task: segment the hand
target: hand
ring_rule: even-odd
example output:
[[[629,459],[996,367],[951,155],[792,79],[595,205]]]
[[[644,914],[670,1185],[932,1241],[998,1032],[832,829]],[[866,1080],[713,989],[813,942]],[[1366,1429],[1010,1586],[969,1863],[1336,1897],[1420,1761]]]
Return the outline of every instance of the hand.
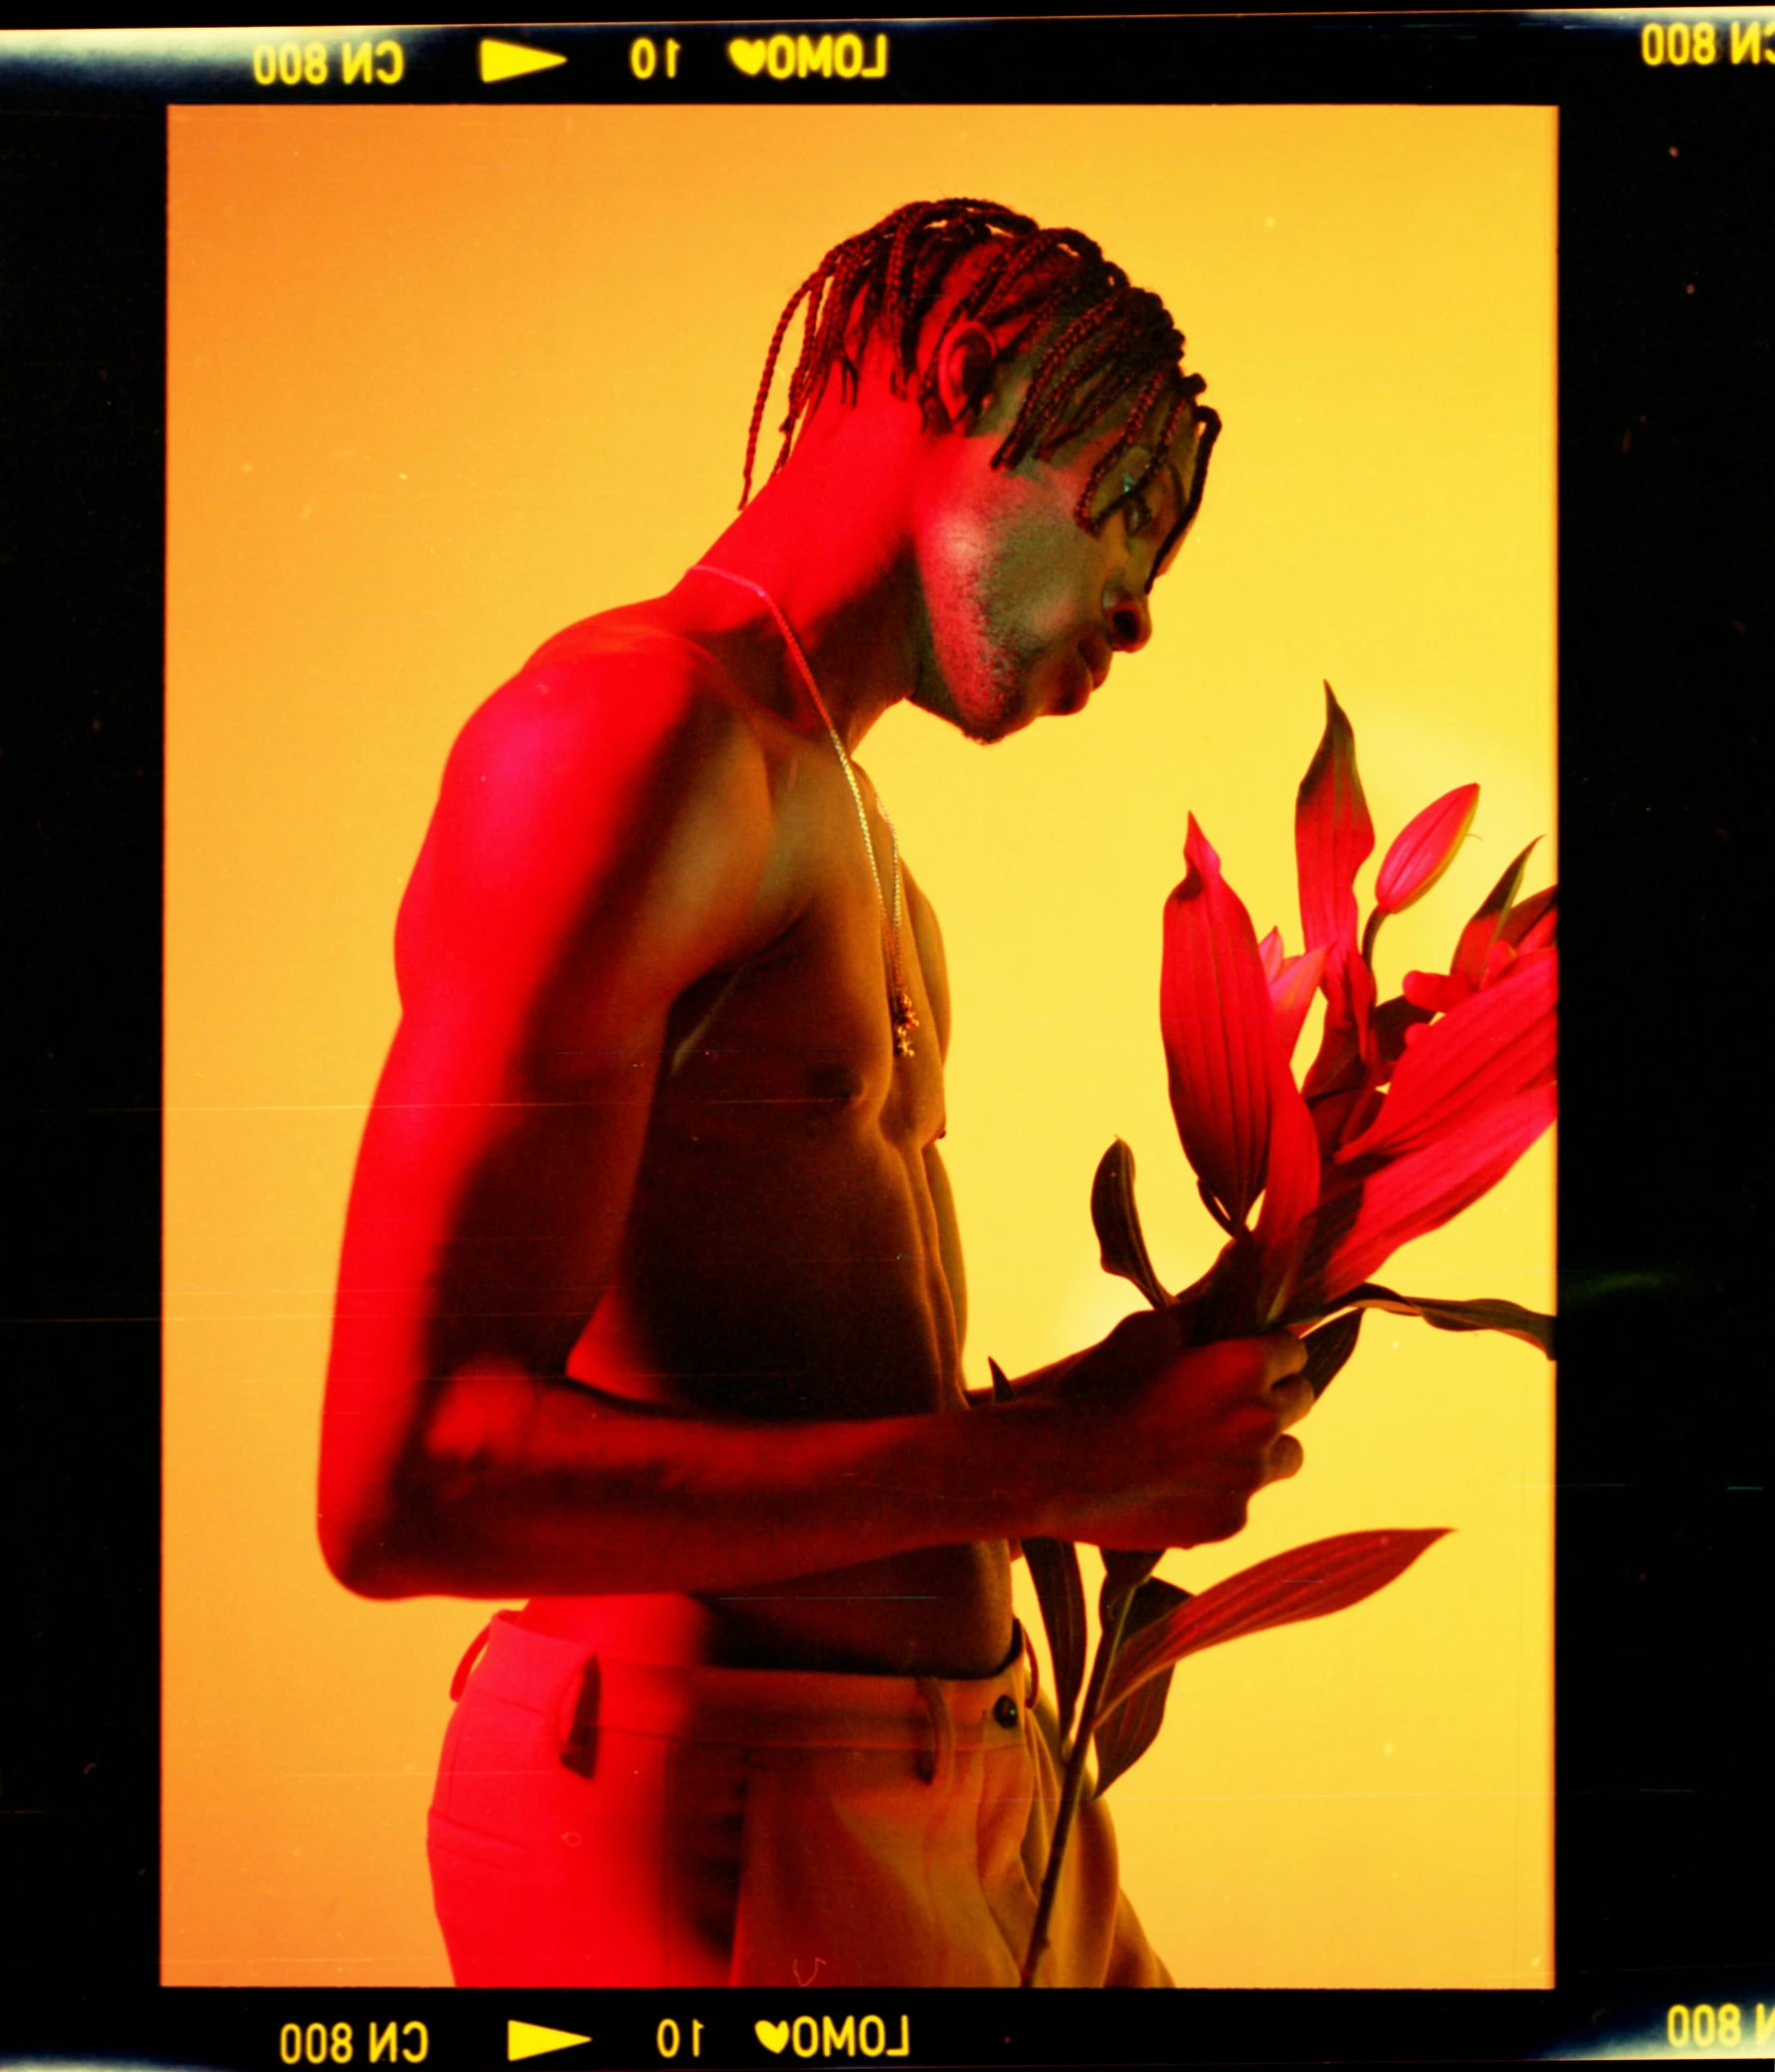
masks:
[[[1064,1365],[1047,1394],[1046,1407],[1060,1421],[1065,1462],[1060,1503],[1070,1515],[1064,1536],[1111,1548],[1139,1549],[1187,1547],[1230,1538],[1245,1527],[1250,1499],[1265,1485],[1297,1474],[1304,1461],[1303,1447],[1287,1433],[1314,1405],[1310,1385],[1299,1376],[1308,1356],[1301,1341],[1288,1332],[1197,1347],[1188,1344],[1192,1318],[1176,1309],[1131,1315],[1097,1346]]]

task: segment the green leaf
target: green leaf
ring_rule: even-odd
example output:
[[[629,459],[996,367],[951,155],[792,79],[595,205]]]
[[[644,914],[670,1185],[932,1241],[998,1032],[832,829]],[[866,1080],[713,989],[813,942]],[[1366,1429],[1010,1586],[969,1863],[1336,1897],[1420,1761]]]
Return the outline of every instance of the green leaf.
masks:
[[[1308,1350],[1308,1360],[1301,1373],[1311,1385],[1316,1401],[1355,1351],[1363,1312],[1359,1308],[1308,1334],[1304,1342]]]
[[[1326,1615],[1356,1603],[1397,1577],[1448,1529],[1352,1533],[1299,1547],[1243,1571],[1169,1610],[1126,1640],[1106,1678],[1100,1716],[1126,1701],[1140,1685],[1187,1655],[1271,1627]]]
[[[1061,1741],[1069,1732],[1084,1677],[1087,1635],[1085,1600],[1078,1549],[1070,1542],[1041,1538],[1021,1542],[1041,1610],[1054,1669]]]
[[[1092,1186],[1091,1211],[1105,1271],[1129,1280],[1140,1289],[1154,1309],[1168,1306],[1172,1299],[1153,1269],[1142,1231],[1134,1193],[1135,1163],[1132,1149],[1118,1137],[1100,1161]]]

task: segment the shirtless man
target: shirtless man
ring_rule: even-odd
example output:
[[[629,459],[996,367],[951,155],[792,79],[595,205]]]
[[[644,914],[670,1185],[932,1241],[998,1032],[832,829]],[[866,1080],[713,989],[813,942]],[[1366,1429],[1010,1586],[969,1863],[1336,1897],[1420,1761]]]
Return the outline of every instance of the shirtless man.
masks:
[[[1151,630],[1149,594],[1192,520],[1215,429],[1170,317],[1084,239],[979,202],[914,205],[833,251],[801,292],[812,306],[777,471],[668,595],[591,618],[556,637],[470,718],[454,747],[397,930],[402,1019],[366,1130],[347,1227],[325,1424],[320,1535],[335,1574],[363,1594],[528,1598],[463,1665],[431,1828],[435,1890],[459,1984],[1014,1983],[1055,1801],[1053,1736],[1011,1608],[1014,1544],[1040,1534],[1112,1548],[1190,1547],[1239,1532],[1254,1492],[1299,1468],[1303,1348],[1289,1335],[1187,1352],[1175,1312],[1132,1316],[1100,1344],[1021,1381],[1014,1404],[973,1408],[961,1380],[966,1288],[941,1140],[950,999],[940,935],[853,750],[883,709],[905,697],[984,742],[1084,703]],[[1042,1978],[1059,1983],[1166,1982],[1118,1887],[1108,1815],[1096,1807],[1077,1830]]]

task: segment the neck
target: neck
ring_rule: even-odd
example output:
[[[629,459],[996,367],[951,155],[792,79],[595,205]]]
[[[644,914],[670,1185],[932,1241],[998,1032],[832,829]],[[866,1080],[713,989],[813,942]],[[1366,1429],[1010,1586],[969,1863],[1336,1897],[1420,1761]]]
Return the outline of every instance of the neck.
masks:
[[[757,584],[771,596],[794,628],[829,713],[847,748],[854,749],[883,711],[913,690],[917,670],[919,600],[899,471],[884,454],[858,454],[851,427],[809,427],[785,471],[771,479],[701,559]],[[744,607],[743,593],[734,587],[734,602]]]

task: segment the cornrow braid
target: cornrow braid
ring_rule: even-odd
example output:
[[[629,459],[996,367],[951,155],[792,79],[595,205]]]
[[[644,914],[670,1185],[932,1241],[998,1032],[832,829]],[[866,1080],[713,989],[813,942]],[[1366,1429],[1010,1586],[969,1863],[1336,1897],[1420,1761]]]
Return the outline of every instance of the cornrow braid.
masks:
[[[960,325],[977,321],[994,330],[1002,360],[1046,340],[1011,429],[991,459],[994,467],[1014,467],[1030,456],[1042,460],[1126,407],[1118,436],[1093,469],[1073,513],[1080,525],[1095,532],[1108,513],[1094,514],[1098,490],[1118,461],[1139,442],[1152,453],[1134,493],[1157,474],[1187,413],[1198,427],[1198,461],[1186,523],[1195,514],[1219,417],[1196,404],[1205,383],[1181,371],[1185,340],[1157,295],[1136,288],[1091,238],[1073,229],[1042,229],[1031,219],[987,200],[953,198],[907,205],[832,249],[789,299],[772,336],[748,429],[741,508],[750,500],[760,434],[784,340],[797,309],[806,305],[801,347],[788,381],[787,411],[773,474],[787,463],[797,434],[836,369],[844,401],[854,401],[861,372],[855,355],[879,332],[891,347],[891,378],[899,394],[917,377],[919,404],[928,410],[935,403],[942,346]],[[972,257],[979,269],[946,311],[922,375],[917,364],[920,338],[954,273]],[[1147,421],[1163,407],[1158,436],[1142,439]]]

